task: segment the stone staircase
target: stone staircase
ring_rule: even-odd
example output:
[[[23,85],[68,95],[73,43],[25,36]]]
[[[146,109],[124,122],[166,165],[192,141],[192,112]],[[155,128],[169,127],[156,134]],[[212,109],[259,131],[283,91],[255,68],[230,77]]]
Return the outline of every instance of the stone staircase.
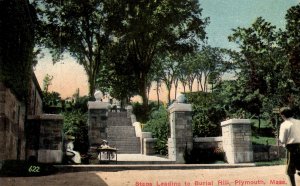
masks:
[[[118,153],[121,154],[138,154],[141,152],[140,145],[140,138],[136,137],[135,130],[134,126],[132,126],[130,118],[127,118],[127,113],[125,112],[110,112],[108,113],[107,124],[107,140],[110,146],[116,147],[118,149]]]

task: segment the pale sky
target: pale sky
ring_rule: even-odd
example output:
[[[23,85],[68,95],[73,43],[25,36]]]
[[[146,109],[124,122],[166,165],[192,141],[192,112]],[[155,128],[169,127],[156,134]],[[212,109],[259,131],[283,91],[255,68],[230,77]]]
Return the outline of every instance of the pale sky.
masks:
[[[208,36],[208,43],[214,47],[233,48],[237,47],[233,43],[229,43],[227,38],[232,32],[232,28],[243,27],[248,27],[253,23],[256,18],[260,16],[266,19],[266,21],[270,22],[278,28],[284,28],[285,22],[284,18],[287,10],[291,7],[299,3],[299,0],[199,0],[200,4],[203,9],[203,17],[210,17],[210,23],[206,29]],[[80,95],[88,95],[88,84],[86,74],[82,66],[78,65],[72,57],[66,57],[64,60],[53,65],[51,57],[47,55],[46,57],[40,60],[35,68],[36,75],[41,87],[43,86],[43,78],[48,74],[54,76],[51,87],[49,87],[50,91],[55,91],[60,93],[63,98],[72,96],[79,87],[80,91]],[[149,99],[156,100],[156,94],[153,89]],[[161,96],[166,100],[165,90],[161,91]],[[184,91],[181,87],[177,92]],[[171,95],[174,99],[174,94]]]

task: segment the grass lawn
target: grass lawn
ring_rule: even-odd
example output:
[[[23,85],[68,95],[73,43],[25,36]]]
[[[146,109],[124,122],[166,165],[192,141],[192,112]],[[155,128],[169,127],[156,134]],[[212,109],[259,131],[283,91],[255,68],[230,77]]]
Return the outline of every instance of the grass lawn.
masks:
[[[252,134],[252,143],[257,144],[262,144],[267,145],[267,141],[269,145],[276,145],[276,140],[278,140],[274,137],[269,137],[257,136],[253,136]]]
[[[269,121],[268,121],[264,119],[259,120],[261,121],[260,126],[260,128],[264,128],[271,127]],[[258,128],[259,127],[259,123],[258,119],[251,119],[251,124],[252,122],[254,126]]]

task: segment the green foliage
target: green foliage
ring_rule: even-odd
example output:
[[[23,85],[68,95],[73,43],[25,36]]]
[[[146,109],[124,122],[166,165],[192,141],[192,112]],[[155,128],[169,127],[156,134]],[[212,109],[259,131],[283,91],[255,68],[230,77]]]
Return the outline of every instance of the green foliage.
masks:
[[[253,134],[251,139],[253,144],[257,144],[268,145],[276,145],[276,139],[275,137],[271,137],[255,136]]]
[[[96,87],[96,80],[101,68],[103,61],[104,49],[109,41],[109,33],[106,32],[105,25],[106,20],[104,15],[105,13],[103,9],[103,1],[96,0],[74,1],[69,0],[62,3],[62,1],[50,0],[35,0],[34,4],[38,14],[39,22],[38,28],[39,43],[50,50],[54,61],[61,59],[64,52],[68,52],[76,59],[78,63],[82,65],[87,73],[89,86],[89,96],[92,96]]]
[[[56,106],[60,104],[61,102],[61,98],[59,93],[57,92],[43,92],[43,100],[44,106]]]
[[[89,147],[88,136],[87,117],[86,113],[84,113],[79,110],[74,110],[70,112],[64,112],[62,113],[64,117],[64,126],[63,130],[66,136],[67,135],[71,135],[75,137],[74,146],[74,150],[76,150],[80,152],[81,153],[85,153],[87,152]]]
[[[73,95],[71,99],[72,100],[67,100],[62,103],[64,103],[63,108],[63,110],[71,111],[76,110],[83,112],[81,113],[86,113],[88,111],[88,107],[87,105],[90,98],[89,96],[80,96],[80,93],[78,88],[75,93]]]
[[[34,61],[33,49],[34,47],[34,35],[35,37],[34,29],[34,25],[35,15],[34,11],[27,1],[16,1],[4,0],[0,2],[0,14],[1,19],[0,24],[1,31],[0,54],[0,81],[5,83],[15,94],[19,99],[23,100],[27,98],[29,90],[31,77],[32,73],[32,68]]]
[[[189,103],[191,103],[193,108],[193,132],[194,136],[205,137],[219,136],[221,133],[220,123],[225,120],[226,116],[226,113],[219,103],[218,98],[215,94],[202,92],[194,92],[192,93],[187,93],[186,95]]]
[[[43,108],[45,113],[59,114],[63,114],[64,120],[63,131],[65,135],[71,135],[75,137],[74,145],[74,149],[84,154],[88,151],[89,145],[88,137],[87,116],[87,110],[88,112],[87,103],[90,97],[86,96],[80,97],[78,90],[73,96],[73,102],[66,101],[61,99],[60,94],[56,92],[49,92],[43,91]]]
[[[151,113],[149,121],[146,124],[143,129],[144,131],[148,132],[152,132],[153,137],[156,138],[157,138],[157,140],[155,148],[158,154],[166,155],[168,151],[167,147],[167,143],[169,131],[169,122],[168,113],[165,107],[161,106],[158,110],[153,110]]]
[[[174,84],[179,71],[180,65],[180,61],[177,60],[175,56],[169,53],[166,54],[168,55],[162,55],[156,58],[154,64],[151,69],[152,76],[157,80],[161,81],[166,85],[167,93],[167,99],[168,97],[167,103],[170,104],[171,102],[171,90]]]
[[[286,29],[281,33],[280,46],[282,46],[286,55],[287,56],[288,56],[289,65],[291,66],[291,78],[299,89],[300,83],[300,66],[299,62],[300,58],[300,36],[299,32],[300,26],[300,2],[299,4],[290,8],[287,12],[286,17],[285,15],[286,23]]]
[[[150,118],[151,112],[152,110],[158,108],[157,103],[153,102],[150,102],[148,106],[148,107],[145,108],[144,105],[138,102],[136,102],[132,104],[133,108],[133,112],[137,118],[136,117],[137,121],[138,121],[142,123],[146,123]]]
[[[48,74],[47,73],[43,80],[43,90],[44,92],[48,92],[49,86],[52,84],[53,76],[51,76]]]
[[[229,37],[229,41],[234,42],[238,45],[239,51],[235,52],[231,51],[230,56],[235,65],[236,75],[237,79],[235,81],[223,83],[222,87],[219,92],[223,98],[226,110],[231,114],[240,113],[247,117],[251,117],[255,116],[270,119],[274,117],[272,113],[273,109],[279,107],[288,105],[295,108],[299,114],[299,90],[300,80],[299,71],[300,67],[299,65],[300,53],[298,27],[299,20],[300,4],[290,8],[286,15],[286,30],[279,30],[261,17],[257,18],[253,24],[247,28],[239,28],[233,29],[234,33]]]
[[[61,107],[62,100],[59,93],[57,92],[47,92],[43,91],[43,95],[42,99],[43,103],[43,109],[45,113],[55,113],[59,112],[58,108],[62,108]]]
[[[134,66],[125,64],[127,54],[124,50],[125,45],[124,47],[121,43],[117,45],[113,45],[108,47],[108,48],[105,52],[106,55],[105,60],[105,64],[100,73],[97,79],[97,85],[102,92],[109,93],[113,97],[119,100],[129,99],[133,96],[138,94],[138,90],[135,80],[134,82],[135,76],[133,73]]]
[[[207,24],[207,18],[202,18],[201,14],[202,10],[197,0],[188,1],[182,0],[171,1],[167,0],[163,0],[161,1],[109,1],[104,5],[104,10],[107,10],[107,16],[110,23],[108,27],[114,32],[114,36],[117,37],[115,45],[123,44],[121,45],[125,46],[122,50],[126,53],[123,67],[132,68],[131,74],[133,74],[135,85],[137,85],[138,93],[143,99],[144,108],[148,106],[147,91],[149,80],[149,71],[153,65],[155,56],[162,53],[171,52],[179,52],[183,53],[195,50],[198,46],[200,41],[206,38],[204,29]]]
[[[265,111],[270,112],[269,104],[278,105],[286,103],[287,91],[292,85],[289,74],[290,74],[289,68],[286,64],[287,61],[286,56],[278,43],[278,31],[276,31],[276,27],[265,21],[263,18],[259,17],[249,28],[240,28],[234,29],[234,33],[229,38],[230,41],[238,43],[240,51],[232,56],[235,61],[236,69],[240,71],[237,73],[236,88],[237,92],[236,101],[241,100],[240,104],[244,105],[243,109],[252,114],[257,116]]]

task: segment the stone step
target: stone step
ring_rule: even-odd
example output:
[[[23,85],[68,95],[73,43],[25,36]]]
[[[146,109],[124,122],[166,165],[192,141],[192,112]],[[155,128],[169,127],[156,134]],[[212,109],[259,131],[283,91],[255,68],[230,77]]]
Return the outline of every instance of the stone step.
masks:
[[[110,126],[132,126],[131,121],[130,119],[126,118],[111,118],[107,120],[107,125]]]
[[[140,143],[139,138],[135,138],[137,137],[133,138],[126,138],[125,140],[121,140],[111,139],[108,138],[109,145],[118,149],[118,153],[140,153]]]
[[[121,117],[127,118],[127,112],[108,112],[108,117],[120,118]]]
[[[118,153],[123,154],[133,154],[140,153],[140,139],[136,137],[135,129],[134,126],[132,126],[130,118],[127,118],[127,112],[110,112],[108,113],[107,126],[107,140],[110,146],[115,147],[118,149]]]
[[[133,154],[142,153],[138,150],[134,150],[130,151],[126,150],[120,150],[119,149],[118,154]]]
[[[116,139],[108,138],[107,140],[110,146],[117,145],[127,146],[132,145],[139,145],[140,143],[140,141],[138,137],[133,137],[135,138],[128,138],[120,139]]]
[[[117,153],[120,154],[136,154],[141,153],[139,149],[140,148],[133,148],[123,147],[119,147],[121,148],[116,148],[118,149]]]
[[[107,128],[107,134],[113,136],[117,136],[122,135],[124,136],[135,137],[135,128],[132,126],[111,126]]]
[[[123,140],[127,138],[132,138],[132,135],[122,134],[116,135],[118,134],[107,134],[107,138],[109,139],[118,140]]]
[[[129,126],[133,125],[131,123],[131,119],[129,118],[127,118],[127,113],[125,112],[109,112],[107,122],[108,126]]]

